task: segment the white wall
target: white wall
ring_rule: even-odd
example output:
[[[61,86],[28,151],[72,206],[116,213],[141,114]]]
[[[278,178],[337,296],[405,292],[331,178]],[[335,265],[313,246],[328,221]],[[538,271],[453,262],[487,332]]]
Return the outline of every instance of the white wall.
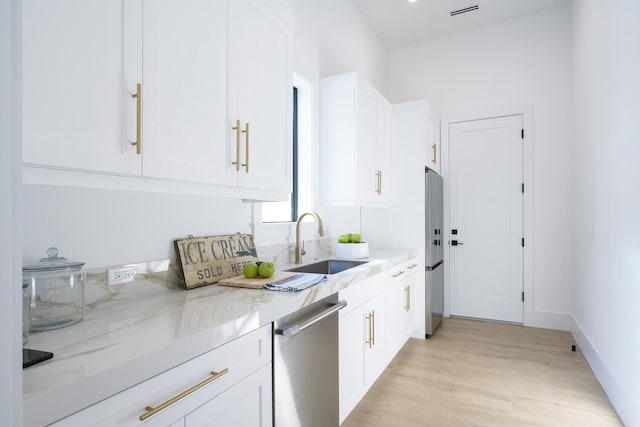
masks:
[[[21,258],[20,242],[21,220],[19,216],[21,195],[19,190],[21,181],[20,158],[20,98],[20,52],[16,48],[20,42],[20,25],[13,24],[20,22],[20,2],[16,0],[0,0],[0,201],[0,344],[0,412],[0,426],[22,426],[22,404],[21,305],[21,274],[20,270]]]
[[[574,323],[572,330],[596,375],[625,424],[631,426],[640,425],[640,333],[637,326],[640,295],[640,200],[638,188],[640,181],[640,29],[637,22],[640,17],[640,3],[636,0],[618,0],[611,2],[580,0],[573,4],[574,83],[575,97],[574,101],[575,129],[573,149],[577,158],[573,186],[576,193],[573,217],[574,277],[573,308]]]
[[[237,200],[229,199],[102,190],[92,190],[26,185],[24,189],[24,262],[31,262],[43,257],[48,246],[58,246],[63,256],[87,263],[87,268],[92,268],[175,257],[171,240],[189,235],[208,235],[251,231],[251,207]],[[311,0],[290,0],[296,14],[294,45],[294,70],[308,80],[316,90],[319,77],[357,69],[382,91],[386,75],[386,51],[350,1],[338,0],[319,1]],[[325,221],[327,234],[333,235],[360,228],[360,211],[355,208],[316,208]],[[266,233],[258,228],[256,232],[256,242],[259,247],[263,235],[268,235],[268,244],[281,235],[282,242],[291,238],[290,226]],[[316,228],[312,226],[310,233],[306,238],[314,237]],[[312,132],[317,142],[317,125]],[[314,115],[317,124],[317,103]]]
[[[443,116],[520,105],[531,105],[533,109],[534,183],[525,183],[534,193],[534,317],[532,325],[569,330],[570,325],[572,272],[571,265],[571,202],[572,198],[571,181],[572,148],[570,143],[571,71],[571,50],[570,11],[568,7],[561,7],[520,18],[470,30],[391,50],[388,80],[388,93],[391,101],[396,102],[419,98],[427,99],[435,111]]]
[[[311,81],[317,78],[358,70],[375,87],[384,94],[386,89],[387,51],[352,2],[348,0],[288,0],[296,12],[294,69]]]

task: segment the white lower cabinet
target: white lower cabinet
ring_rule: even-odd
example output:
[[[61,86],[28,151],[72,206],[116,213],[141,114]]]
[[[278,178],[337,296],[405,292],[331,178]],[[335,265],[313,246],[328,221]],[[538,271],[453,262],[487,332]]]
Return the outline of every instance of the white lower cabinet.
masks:
[[[388,278],[391,288],[386,292],[387,310],[387,358],[390,360],[394,357],[410,337],[417,325],[414,314],[417,310],[412,309],[419,303],[415,299],[415,295],[417,290],[416,283],[416,273],[419,265],[415,258],[395,268],[391,269],[388,273]],[[412,303],[416,305],[413,308]]]
[[[268,426],[272,424],[272,381],[271,377],[272,341],[272,326],[263,327],[149,379],[55,423],[54,427],[97,426],[202,426],[219,425]]]
[[[342,423],[346,417],[361,399],[386,366],[385,339],[385,302],[382,294],[358,307],[340,319],[339,334],[339,366],[340,422]]]
[[[416,288],[413,283],[419,264],[416,257],[398,267],[377,275],[353,287],[340,292],[340,299],[347,300],[348,306],[340,311],[339,326],[339,380],[340,424],[344,421],[409,338],[416,325],[413,314],[411,297]]]

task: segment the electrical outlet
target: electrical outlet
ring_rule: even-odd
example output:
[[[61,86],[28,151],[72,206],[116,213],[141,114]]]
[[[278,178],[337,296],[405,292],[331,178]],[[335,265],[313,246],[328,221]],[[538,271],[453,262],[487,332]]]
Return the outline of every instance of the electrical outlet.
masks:
[[[107,283],[109,286],[121,284],[130,282],[134,281],[135,275],[135,266],[123,266],[121,267],[107,268]]]

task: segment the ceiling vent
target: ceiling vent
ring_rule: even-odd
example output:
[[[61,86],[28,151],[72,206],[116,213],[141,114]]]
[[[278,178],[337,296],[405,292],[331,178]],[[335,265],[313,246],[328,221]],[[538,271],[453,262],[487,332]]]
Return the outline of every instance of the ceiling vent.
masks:
[[[450,12],[450,16],[454,16],[470,12],[479,10],[479,5],[473,5],[475,6],[471,6],[457,10],[452,11]]]

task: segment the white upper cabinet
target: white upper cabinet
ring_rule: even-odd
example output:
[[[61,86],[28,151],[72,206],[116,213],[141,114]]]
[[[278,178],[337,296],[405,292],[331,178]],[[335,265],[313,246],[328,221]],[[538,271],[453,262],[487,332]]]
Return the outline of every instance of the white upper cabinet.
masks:
[[[206,194],[269,200],[286,198],[292,189],[292,80],[293,12],[285,0],[131,0],[115,1],[25,0],[24,5],[24,154],[24,162],[28,171],[25,182]],[[62,177],[50,172],[58,181],[51,181],[31,166],[76,172]],[[77,171],[97,172],[106,178],[97,179],[98,174],[84,176]],[[112,175],[138,177],[138,181],[117,179]]]
[[[278,15],[269,7],[276,4],[253,0],[229,0],[229,83],[227,128],[228,134],[228,151],[227,168],[238,172],[238,184],[242,187],[290,193],[292,186],[292,101],[293,97],[292,68],[293,29],[285,16]]]
[[[130,96],[136,92],[136,84],[141,82],[142,63],[140,37],[142,6],[141,1],[122,1],[98,0],[89,2],[73,0],[25,0],[23,4],[23,157],[25,164],[122,174],[140,175],[141,169],[141,158],[131,144],[136,135],[136,99]],[[136,26],[128,26],[129,22],[137,22]]]
[[[235,184],[235,173],[231,175],[226,167],[227,65],[225,60],[227,49],[227,2],[223,0],[144,0],[143,35],[144,52],[143,57],[143,175],[150,177],[231,185]]]
[[[342,206],[358,206],[379,207],[388,206],[391,198],[390,158],[391,154],[390,135],[390,105],[378,91],[355,72],[322,79],[320,85],[320,132],[321,202],[331,205]]]

